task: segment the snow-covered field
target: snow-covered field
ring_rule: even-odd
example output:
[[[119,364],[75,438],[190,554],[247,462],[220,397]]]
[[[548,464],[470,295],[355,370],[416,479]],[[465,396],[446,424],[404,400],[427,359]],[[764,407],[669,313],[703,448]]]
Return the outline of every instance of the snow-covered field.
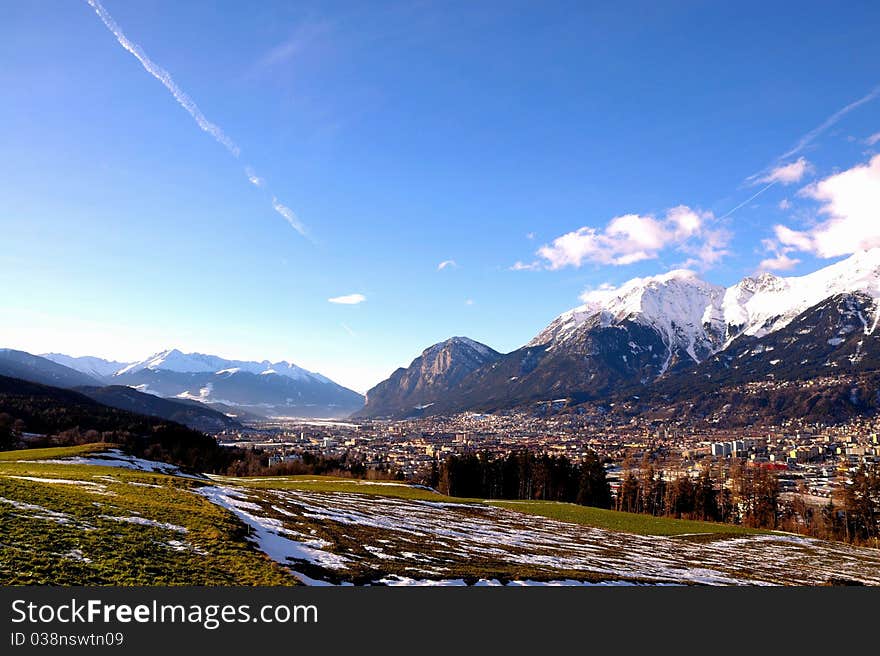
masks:
[[[144,459],[125,454],[117,449],[110,449],[86,457],[78,456],[55,459],[43,459],[38,462],[45,464],[84,465],[118,467],[140,471],[160,473],[172,475],[185,476],[175,465]]]
[[[49,489],[77,491],[90,511],[87,518],[35,503],[28,497],[0,496],[0,509],[20,517],[91,532],[100,521],[166,533],[152,536],[176,554],[208,554],[192,540],[192,516],[168,513],[165,503],[153,504],[152,516],[136,503],[125,511],[119,505],[129,498],[124,488],[137,485],[136,498],[146,501],[167,487],[203,506],[204,500],[233,514],[247,529],[245,539],[306,585],[624,585],[628,584],[807,585],[854,582],[880,586],[880,550],[854,547],[786,534],[693,534],[668,537],[631,534],[564,522],[481,503],[451,503],[358,493],[358,484],[347,492],[265,488],[267,478],[249,479],[260,487],[245,487],[236,479],[186,477],[185,481],[155,477],[135,481],[136,473],[112,476],[78,467],[82,465],[101,465],[181,477],[176,468],[110,451],[99,454],[30,462],[37,470],[4,474],[3,479]],[[53,466],[41,472],[40,463]],[[303,478],[299,483],[321,482]],[[69,474],[60,465],[71,465]]]
[[[199,489],[208,499],[232,511],[251,528],[253,541],[273,559],[290,567],[299,576],[313,583],[370,582],[395,585],[511,582],[517,584],[596,582],[608,583],[749,584],[791,584],[810,585],[847,580],[880,585],[880,551],[856,548],[785,534],[706,538],[702,536],[658,537],[609,531],[518,513],[484,504],[441,503],[355,494],[284,490],[257,490],[213,485]]]

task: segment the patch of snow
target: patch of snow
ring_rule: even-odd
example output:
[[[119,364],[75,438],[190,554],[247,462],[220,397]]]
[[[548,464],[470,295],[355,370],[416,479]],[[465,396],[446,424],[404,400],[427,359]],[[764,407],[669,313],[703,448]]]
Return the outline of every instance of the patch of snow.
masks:
[[[63,555],[63,558],[70,560],[74,560],[88,564],[92,562],[91,558],[86,557],[80,549],[73,549]]]
[[[292,561],[303,561],[331,569],[341,569],[347,566],[348,559],[342,556],[322,549],[327,543],[323,541],[304,542],[292,540],[284,535],[291,533],[280,520],[259,515],[252,511],[259,511],[259,507],[243,498],[243,492],[230,487],[214,486],[205,486],[195,491],[216,505],[227,509],[253,530],[253,540],[261,551],[280,564],[290,566]],[[308,583],[301,574],[296,575],[308,584],[318,584],[311,578]]]
[[[148,460],[125,454],[117,449],[111,449],[106,451],[93,454],[88,457],[76,456],[65,458],[34,460],[29,462],[35,462],[49,464],[82,465],[116,467],[141,471],[165,474],[190,478],[201,479],[205,477],[182,473],[177,466],[161,462]]]
[[[153,527],[178,532],[185,533],[189,530],[185,527],[169,523],[160,522],[137,516],[122,516],[100,515],[100,518],[115,521]]]
[[[61,524],[66,524],[72,522],[72,517],[68,514],[50,510],[42,506],[8,499],[0,496],[0,503],[10,505],[15,509],[29,511],[35,513],[32,517],[36,519],[42,519],[52,521]]]
[[[423,579],[419,580],[395,575],[391,575],[378,580],[378,583],[388,586],[427,586],[438,587],[461,586],[467,586],[466,582],[462,579],[433,580],[427,579]]]
[[[84,487],[87,492],[94,494],[99,494],[107,496],[115,496],[115,494],[106,490],[106,485],[89,481],[38,477],[31,476],[9,475],[5,476],[9,478],[34,482],[52,484],[72,485]]]

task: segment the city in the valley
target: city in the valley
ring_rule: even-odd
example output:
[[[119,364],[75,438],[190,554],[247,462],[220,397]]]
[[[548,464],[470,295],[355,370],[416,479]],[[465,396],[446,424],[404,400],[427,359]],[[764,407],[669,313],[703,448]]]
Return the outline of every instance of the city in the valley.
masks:
[[[778,481],[783,499],[797,496],[814,505],[828,504],[861,465],[880,462],[880,418],[867,418],[836,425],[791,421],[782,424],[731,429],[705,421],[698,425],[686,421],[622,420],[603,412],[565,412],[563,399],[536,405],[534,412],[471,413],[393,421],[371,420],[310,420],[283,418],[256,423],[246,429],[216,435],[221,444],[262,450],[270,467],[301,461],[305,453],[324,457],[407,480],[423,479],[435,464],[454,454],[485,453],[495,457],[523,451],[559,455],[577,463],[593,452],[602,458],[613,493],[618,491],[623,474],[649,463],[669,481],[685,475],[696,479],[707,465],[717,480],[728,480],[731,466],[771,469]]]

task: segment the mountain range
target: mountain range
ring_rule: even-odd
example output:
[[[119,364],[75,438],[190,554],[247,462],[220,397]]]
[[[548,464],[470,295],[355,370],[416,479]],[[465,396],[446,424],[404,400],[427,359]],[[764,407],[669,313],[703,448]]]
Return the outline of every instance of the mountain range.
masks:
[[[0,352],[0,374],[53,386],[76,389],[108,405],[147,414],[175,414],[179,419],[193,415],[193,408],[198,405],[215,414],[183,422],[203,430],[218,426],[219,416],[275,416],[346,417],[363,406],[363,396],[320,375],[287,362],[229,360],[216,356],[197,353],[186,354],[176,349],[165,350],[139,362],[117,362],[94,357],[73,357],[58,353],[49,353],[39,356],[3,348]],[[177,410],[156,401],[157,397],[178,403]]]
[[[880,249],[871,249],[802,277],[782,277],[767,273],[746,278],[728,288],[706,282],[690,271],[677,270],[653,277],[637,278],[615,288],[602,288],[583,295],[584,304],[560,315],[523,347],[503,355],[468,339],[469,349],[456,345],[457,337],[429,348],[410,365],[368,391],[360,417],[401,417],[471,410],[493,411],[561,398],[570,404],[637,397],[641,399],[660,398],[669,403],[719,386],[844,375],[861,376],[880,369],[880,347],[876,332],[880,286]],[[878,392],[872,388],[858,390],[859,403],[873,407]],[[446,353],[446,359],[436,360],[433,353]],[[474,358],[475,349],[487,355]]]
[[[174,421],[204,432],[218,432],[222,430],[242,427],[237,420],[225,413],[196,402],[166,399],[143,393],[129,387],[116,385],[104,386],[97,380],[81,372],[71,369],[42,357],[9,349],[0,349],[0,377],[4,377],[4,388],[6,392],[31,393],[35,388],[28,385],[37,384],[54,390],[73,390],[81,397],[87,397],[101,405],[142,415]]]
[[[560,315],[522,347],[506,354],[466,337],[455,337],[426,348],[408,367],[398,369],[363,396],[320,375],[287,362],[229,360],[215,355],[166,350],[134,363],[50,353],[40,356],[0,349],[0,374],[53,386],[73,388],[114,407],[166,417],[175,416],[206,429],[249,416],[400,418],[470,411],[497,411],[554,401],[568,407],[587,403],[638,406],[637,412],[656,413],[661,405],[681,415],[739,412],[737,421],[748,422],[755,413],[782,416],[827,414],[839,417],[875,411],[880,404],[880,346],[877,330],[880,289],[880,248],[860,252],[808,275],[786,278],[767,273],[747,277],[729,287],[714,285],[683,269],[584,293],[583,304]],[[783,381],[807,381],[811,383],[781,391]],[[193,407],[216,412],[209,416]],[[827,387],[817,392],[817,380]],[[177,406],[156,402],[165,398]]]

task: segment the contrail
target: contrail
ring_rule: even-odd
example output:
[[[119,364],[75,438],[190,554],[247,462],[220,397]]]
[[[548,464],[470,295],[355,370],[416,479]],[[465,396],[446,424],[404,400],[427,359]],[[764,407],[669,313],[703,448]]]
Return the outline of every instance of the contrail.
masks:
[[[303,236],[307,236],[307,232],[305,227],[292,210],[279,202],[277,198],[273,197],[272,202],[273,207],[277,213],[287,220],[288,223]]]
[[[777,157],[773,164],[752,175],[748,176],[745,180],[750,186],[756,182],[762,182],[757,179],[773,166],[801,152],[819,136],[838,122],[846,115],[855,109],[875,99],[880,97],[880,86],[877,86],[864,96],[848,104],[830,116],[817,127],[803,135],[792,148]],[[726,218],[762,194],[774,185],[777,181],[773,181],[745,201],[738,205],[721,217]]]
[[[150,59],[140,46],[129,40],[110,14],[105,9],[99,0],[86,0],[107,28],[115,37],[121,46],[136,58],[147,72],[164,85],[181,107],[187,111],[203,131],[209,134],[235,157],[239,157],[241,151],[235,142],[223,132],[221,128],[207,119],[196,104],[174,81],[170,73]],[[308,237],[306,228],[291,209],[282,204],[273,195],[272,202],[273,209],[285,219],[301,235]],[[258,176],[252,167],[246,165],[244,171],[250,183],[258,187],[265,187],[265,180]]]
[[[744,206],[768,190],[776,184],[776,181],[773,181],[766,186],[761,189],[749,198],[730,210],[717,220],[721,220],[730,216]]]
[[[864,96],[856,100],[845,106],[830,116],[817,127],[803,135],[792,148],[787,151],[776,158],[774,165],[801,152],[819,136],[838,122],[846,115],[860,106],[880,97],[880,86],[877,86]],[[753,182],[773,165],[773,164],[752,175],[746,178],[746,182]]]
[[[257,174],[255,170],[249,165],[245,167],[245,174],[251,184],[258,187],[263,187],[265,184],[265,180]]]
[[[875,99],[880,95],[880,86],[877,86],[865,96],[847,105],[833,114],[821,124],[817,127],[804,135],[790,150],[780,156],[777,160],[782,160],[792,156],[800,152],[817,137],[835,124],[844,116],[858,107]]]
[[[210,135],[236,157],[241,153],[239,147],[225,134],[221,128],[207,119],[195,103],[174,81],[170,74],[160,66],[151,60],[139,46],[128,39],[119,26],[102,5],[99,0],[87,0],[88,4],[92,7],[105,25],[114,35],[121,46],[138,59],[146,71],[165,86],[175,99],[192,117],[201,129]]]

